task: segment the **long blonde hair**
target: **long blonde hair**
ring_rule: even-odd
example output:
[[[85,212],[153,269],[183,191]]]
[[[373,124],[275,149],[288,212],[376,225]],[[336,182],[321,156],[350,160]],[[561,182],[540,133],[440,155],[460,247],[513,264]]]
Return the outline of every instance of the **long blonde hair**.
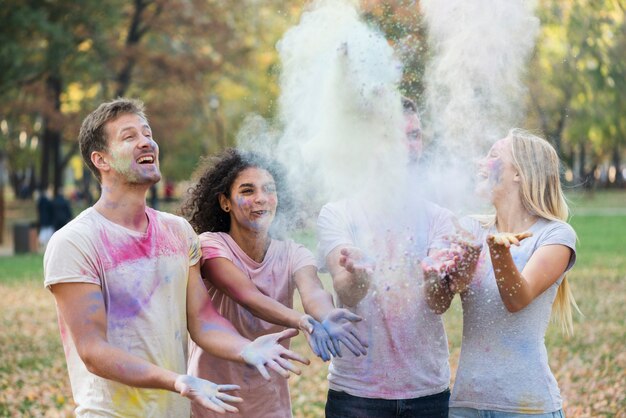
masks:
[[[511,149],[514,167],[519,174],[521,179],[520,197],[524,208],[532,214],[542,218],[567,222],[569,215],[569,209],[560,183],[560,160],[555,150],[549,142],[522,129],[514,128],[509,132],[508,136],[511,140]],[[573,334],[572,306],[580,313],[574,297],[566,277],[564,277],[558,288],[557,294],[552,308],[552,317],[560,323],[565,334],[569,335]]]

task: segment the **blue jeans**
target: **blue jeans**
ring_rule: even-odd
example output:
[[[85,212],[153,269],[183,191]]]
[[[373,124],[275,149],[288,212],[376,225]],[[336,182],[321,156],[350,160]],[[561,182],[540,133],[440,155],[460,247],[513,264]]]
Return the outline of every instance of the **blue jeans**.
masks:
[[[344,392],[329,390],[325,410],[326,418],[415,418],[419,417],[448,418],[448,405],[450,394],[449,390],[433,395],[417,398],[396,400],[364,398],[351,395]]]
[[[559,410],[551,413],[535,414],[526,414],[487,410],[479,410],[471,408],[459,407],[450,408],[449,417],[452,418],[565,418],[563,411]]]

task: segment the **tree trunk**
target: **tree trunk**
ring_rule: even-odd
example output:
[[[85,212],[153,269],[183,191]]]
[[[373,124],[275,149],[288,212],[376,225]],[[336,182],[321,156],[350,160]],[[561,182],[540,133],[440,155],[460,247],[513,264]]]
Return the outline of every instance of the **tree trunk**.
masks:
[[[593,170],[590,174],[585,168],[586,162],[586,151],[585,144],[581,142],[579,145],[580,148],[578,157],[579,159],[578,166],[579,164],[579,174],[582,184],[585,189],[592,188],[593,186],[592,182]]]
[[[44,123],[42,159],[40,189],[43,193],[49,187],[50,181],[50,169],[52,169],[53,175],[53,191],[55,195],[60,192],[63,186],[63,180],[61,162],[61,125],[59,120],[61,108],[62,81],[59,75],[49,75],[46,80],[46,93],[49,107],[48,114],[44,116]]]
[[[0,153],[0,244],[4,244],[5,217],[5,210],[4,189],[4,169],[5,171],[4,155]]]
[[[143,0],[134,0],[134,9],[126,39],[126,50],[128,54],[127,60],[117,75],[117,81],[116,96],[122,98],[130,85],[132,76],[132,71],[136,63],[133,55],[133,47],[139,44],[141,39],[148,29],[147,25],[142,27],[145,18],[144,13],[151,1]],[[157,15],[161,10],[161,6],[159,6],[156,13]]]
[[[620,151],[619,144],[615,144],[612,153],[612,161],[614,166],[616,170],[616,173],[614,185],[617,188],[622,188],[624,185],[624,178],[622,174],[621,165],[621,156]]]

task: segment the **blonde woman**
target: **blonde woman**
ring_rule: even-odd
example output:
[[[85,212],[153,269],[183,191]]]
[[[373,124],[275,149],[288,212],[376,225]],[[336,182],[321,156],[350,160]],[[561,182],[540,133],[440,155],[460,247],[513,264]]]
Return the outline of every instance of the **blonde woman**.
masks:
[[[461,356],[450,403],[450,417],[563,417],[562,400],[557,383],[549,367],[544,337],[552,311],[561,321],[566,332],[572,332],[571,304],[576,306],[564,274],[575,264],[575,232],[565,221],[568,216],[568,208],[562,192],[559,176],[559,159],[553,147],[545,140],[519,129],[513,129],[507,137],[497,141],[479,165],[477,190],[490,198],[495,210],[495,217],[487,223],[471,219],[464,219],[464,227],[478,239],[485,243],[473,281],[461,294],[464,320]]]

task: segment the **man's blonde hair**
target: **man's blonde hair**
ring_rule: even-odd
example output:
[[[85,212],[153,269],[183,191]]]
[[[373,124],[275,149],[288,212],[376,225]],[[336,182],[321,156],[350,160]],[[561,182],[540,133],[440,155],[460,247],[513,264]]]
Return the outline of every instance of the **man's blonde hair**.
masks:
[[[93,151],[107,151],[107,142],[106,133],[104,127],[106,123],[115,119],[122,114],[136,114],[147,121],[143,102],[133,99],[119,98],[112,101],[103,103],[83,120],[80,130],[78,139],[80,149],[84,162],[101,183],[101,174],[91,160],[91,155]]]

